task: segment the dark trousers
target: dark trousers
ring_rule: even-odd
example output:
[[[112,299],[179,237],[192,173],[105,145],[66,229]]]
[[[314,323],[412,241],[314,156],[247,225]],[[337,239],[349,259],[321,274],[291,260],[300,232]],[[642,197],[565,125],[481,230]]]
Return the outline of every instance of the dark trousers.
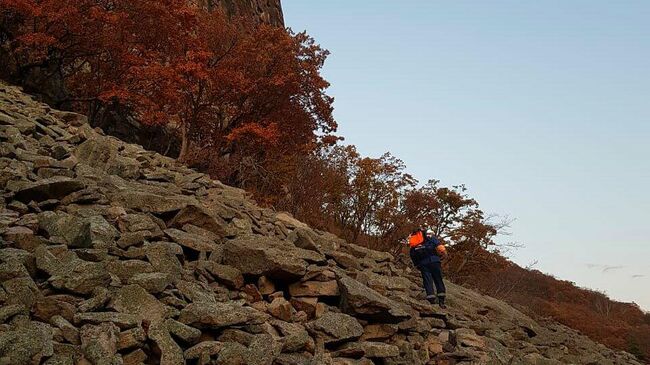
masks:
[[[438,297],[444,297],[446,292],[445,286],[443,280],[442,270],[440,262],[436,262],[420,266],[419,268],[421,272],[423,280],[424,287],[426,291],[427,297],[432,297],[436,295],[436,291]],[[435,286],[435,292],[434,289],[434,284]]]

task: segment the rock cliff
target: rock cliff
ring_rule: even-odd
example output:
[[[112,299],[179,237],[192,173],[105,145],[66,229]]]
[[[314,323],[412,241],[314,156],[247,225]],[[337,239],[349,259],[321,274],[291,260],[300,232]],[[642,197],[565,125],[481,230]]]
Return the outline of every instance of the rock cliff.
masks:
[[[0,83],[0,183],[3,201],[0,217],[0,364],[478,364],[639,364],[631,355],[611,350],[555,322],[536,321],[504,303],[449,283],[449,309],[444,311],[424,301],[417,273],[396,261],[390,254],[372,251],[311,228],[285,214],[258,207],[243,191],[224,185],[173,160],[116,139],[90,127],[83,116],[54,110],[33,100],[17,88]]]
[[[194,0],[200,5],[210,9],[219,8],[224,11],[230,16],[241,16],[250,17],[262,23],[270,24],[276,26],[284,26],[283,14],[281,4],[281,0]]]

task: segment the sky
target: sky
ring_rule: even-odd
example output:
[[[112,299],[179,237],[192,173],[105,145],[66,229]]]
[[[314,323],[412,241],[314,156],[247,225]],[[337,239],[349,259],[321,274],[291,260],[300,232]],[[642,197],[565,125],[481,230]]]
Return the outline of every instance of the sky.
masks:
[[[513,218],[509,236],[500,238],[500,242],[516,242],[524,246],[509,253],[510,259],[523,266],[536,262],[535,268],[578,285],[605,292],[615,299],[635,303],[650,311],[650,20],[650,1],[558,0],[534,1],[508,0],[441,1],[423,0],[330,0],[326,1],[282,0],[286,25],[297,31],[305,30],[331,53],[323,72],[332,85],[328,93],[335,97],[335,116],[340,126],[339,133],[366,155],[377,157],[387,150],[404,161],[409,171],[422,182],[435,178],[445,185],[465,184],[485,212]]]

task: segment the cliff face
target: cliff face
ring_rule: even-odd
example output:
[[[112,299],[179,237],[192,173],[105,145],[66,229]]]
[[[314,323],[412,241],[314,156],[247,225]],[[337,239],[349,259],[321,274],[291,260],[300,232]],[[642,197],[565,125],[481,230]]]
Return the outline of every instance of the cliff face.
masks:
[[[284,26],[284,22],[281,4],[281,0],[198,0],[199,4],[210,9],[219,8],[223,10],[230,16],[244,16],[253,18],[260,22],[278,26]]]
[[[639,364],[630,354],[612,351],[557,323],[534,320],[505,303],[449,283],[449,309],[444,311],[425,302],[417,273],[388,254],[367,249],[313,229],[287,215],[259,207],[242,191],[219,183],[168,158],[108,136],[88,125],[83,116],[51,109],[13,87],[0,83],[0,276],[0,364],[373,364]]]

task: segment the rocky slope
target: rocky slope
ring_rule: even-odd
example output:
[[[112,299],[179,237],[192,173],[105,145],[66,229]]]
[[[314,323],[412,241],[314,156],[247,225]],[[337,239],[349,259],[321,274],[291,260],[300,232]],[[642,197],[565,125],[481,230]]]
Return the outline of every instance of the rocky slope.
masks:
[[[54,110],[31,99],[17,88],[0,84],[0,181],[3,203],[0,213],[0,364],[213,364],[638,364],[630,354],[612,351],[555,322],[537,322],[504,303],[449,283],[449,310],[443,311],[424,302],[416,272],[396,262],[389,254],[369,250],[315,230],[285,214],[258,207],[240,190],[225,186],[170,159],[117,140],[89,127],[83,116]]]

